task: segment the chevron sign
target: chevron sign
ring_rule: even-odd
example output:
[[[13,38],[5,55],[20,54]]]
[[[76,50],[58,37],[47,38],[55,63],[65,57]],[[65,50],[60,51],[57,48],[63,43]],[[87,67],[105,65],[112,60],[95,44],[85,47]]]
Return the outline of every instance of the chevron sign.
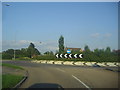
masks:
[[[56,58],[83,58],[83,54],[56,54],[56,56],[55,54]]]

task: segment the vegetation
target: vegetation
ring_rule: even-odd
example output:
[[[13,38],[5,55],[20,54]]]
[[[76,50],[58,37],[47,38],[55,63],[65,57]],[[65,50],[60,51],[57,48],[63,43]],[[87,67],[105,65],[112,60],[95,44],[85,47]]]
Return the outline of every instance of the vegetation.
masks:
[[[99,49],[97,48],[92,51],[90,49],[88,45],[85,45],[84,50],[82,51],[78,50],[74,50],[70,53],[73,54],[78,54],[82,53],[84,57],[82,59],[78,58],[77,59],[73,58],[72,59],[68,58],[67,59],[65,58],[56,58],[55,55],[56,54],[58,53],[61,54],[65,54],[66,52],[64,48],[64,37],[62,36],[61,35],[58,41],[59,51],[55,51],[57,52],[55,54],[51,51],[46,51],[42,56],[41,53],[34,47],[36,46],[32,43],[29,43],[31,44],[27,47],[29,48],[23,48],[20,50],[15,50],[16,54],[16,59],[23,60],[23,59],[26,60],[36,59],[39,60],[55,60],[70,61],[88,61],[93,62],[91,61],[98,62],[118,62],[118,57],[120,57],[120,52],[119,52],[120,50],[115,50],[117,51],[113,50],[112,52],[110,47],[106,47],[105,49]],[[2,59],[12,59],[14,55],[14,51],[13,49],[9,49],[7,50],[2,52]]]
[[[22,59],[20,58],[25,59],[29,59],[41,54],[35,47],[33,43],[29,43],[31,44],[27,47],[29,48],[22,48],[21,50],[17,49],[19,50],[15,50],[15,58],[20,59],[18,58]],[[2,59],[12,59],[14,56],[14,49],[9,49],[7,50],[2,52]]]
[[[4,90],[6,88],[12,88],[18,83],[22,80],[23,76],[17,75],[7,74],[3,74],[2,77],[2,89]]]
[[[22,67],[18,66],[12,64],[2,63],[2,66],[4,66],[12,68],[24,70]]]
[[[2,53],[0,53],[0,60],[2,60]]]
[[[83,54],[83,58],[82,59],[78,58],[77,59],[73,58],[72,59],[68,58],[67,59],[65,58],[56,58],[55,55],[51,55],[53,54],[49,55],[51,54],[45,55],[41,55],[34,58],[34,59],[41,60],[55,60],[70,61],[84,61],[88,62],[86,61],[93,62],[118,62],[118,52],[112,51],[111,51],[110,47],[108,47],[104,50],[105,49],[94,49],[94,51],[92,51],[90,50],[88,45],[87,44],[84,48],[84,51],[83,52],[77,51],[72,51],[71,55],[72,54],[76,54],[74,53],[79,54],[83,53],[81,54]],[[66,53],[65,50],[64,52]]]
[[[2,90],[3,90],[7,88],[12,88],[17,84],[23,79],[23,76],[21,75],[7,74],[3,74],[2,76],[1,74],[2,80]],[[4,63],[0,63],[0,65],[7,67],[10,67],[11,68],[24,70],[22,67],[11,64]]]
[[[33,56],[38,55],[40,55],[40,52],[36,49],[34,44],[32,43],[31,42],[27,50],[27,55],[29,58],[33,58]]]
[[[108,47],[104,50],[105,49],[94,49],[94,51],[90,51],[89,47],[87,46],[85,46],[85,51],[83,52],[84,58],[85,60],[89,61],[102,62],[118,62],[118,52],[111,51],[110,47]],[[87,47],[87,48],[86,49],[86,47]]]
[[[0,75],[0,90],[2,89],[2,72]]]
[[[53,55],[55,54],[51,51],[48,51],[43,54],[45,55]]]
[[[62,36],[60,36],[58,43],[59,41],[59,53],[64,53],[64,37]]]
[[[34,57],[34,59],[41,60],[55,60],[56,59],[55,55],[39,55],[41,56]]]

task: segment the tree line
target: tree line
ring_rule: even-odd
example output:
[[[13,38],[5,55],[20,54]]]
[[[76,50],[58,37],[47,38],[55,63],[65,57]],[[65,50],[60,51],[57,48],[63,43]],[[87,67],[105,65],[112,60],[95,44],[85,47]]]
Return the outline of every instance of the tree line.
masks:
[[[2,52],[2,58],[5,59],[12,59],[14,56],[14,52],[15,54],[15,58],[19,58],[24,57],[32,58],[37,55],[38,55],[42,54],[36,49],[34,44],[33,43],[29,43],[31,44],[27,47],[29,48],[26,48],[18,49],[14,51],[14,49],[9,49],[5,51]]]
[[[78,54],[82,53],[84,57],[85,58],[79,59],[70,59],[74,61],[75,60],[88,61],[103,62],[118,62],[118,58],[120,57],[120,51],[119,50],[115,52],[114,49],[112,52],[110,47],[106,47],[106,49],[98,49],[98,48],[93,50],[92,52],[87,44],[84,48],[84,50],[85,51],[81,52],[78,50],[70,52],[73,54]],[[64,37],[62,36],[61,35],[58,41],[59,45],[59,52],[56,53],[63,53],[63,54],[67,52],[65,51],[64,46]]]
[[[9,49],[5,51],[2,52],[2,59],[12,59],[14,56],[15,53],[15,58],[18,59],[18,58],[21,59],[32,59],[33,57],[33,59],[38,56],[42,55],[40,51],[39,53],[39,51],[36,47],[35,49],[35,45],[33,43],[29,43],[31,44],[27,47],[29,48],[23,48],[15,50],[13,49]],[[55,54],[51,51],[48,51],[44,52],[44,55],[53,55]]]
[[[79,59],[64,59],[62,58],[57,60],[60,60],[65,60],[80,61],[88,61],[103,62],[116,62],[118,61],[118,57],[120,57],[120,53],[117,51],[112,51],[110,47],[106,47],[105,49],[98,49],[98,48],[93,50],[92,52],[87,44],[84,48],[83,52],[81,52],[78,50],[73,51],[70,53],[75,54],[75,53],[77,54],[82,53],[84,57],[85,58]],[[45,60],[43,59],[48,60],[56,60],[58,59],[55,57],[56,56],[54,55],[58,53],[64,53],[62,54],[66,53],[66,51],[64,47],[64,37],[62,36],[61,35],[58,41],[58,44],[59,50],[55,52],[57,53],[54,54],[53,52],[51,51],[46,51],[43,56],[38,50],[33,43],[29,43],[31,44],[27,47],[29,48],[24,48],[16,50],[15,51],[15,58],[24,59],[34,59]],[[14,49],[9,49],[7,50],[2,52],[2,59],[12,59],[14,56]]]

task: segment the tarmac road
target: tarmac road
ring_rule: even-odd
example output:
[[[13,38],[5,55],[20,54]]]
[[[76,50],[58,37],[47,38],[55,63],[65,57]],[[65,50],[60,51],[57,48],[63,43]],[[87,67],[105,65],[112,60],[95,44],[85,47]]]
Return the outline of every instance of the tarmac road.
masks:
[[[28,70],[29,76],[27,80],[21,85],[21,88],[27,88],[34,84],[38,83],[42,83],[57,84],[63,87],[64,88],[86,88],[90,90],[92,89],[90,88],[118,88],[118,73],[120,72],[115,72],[107,70],[103,69],[105,68],[97,67],[88,67],[74,66],[62,65],[44,64],[33,63],[28,61],[2,61],[5,63],[9,63],[22,66],[26,69]]]

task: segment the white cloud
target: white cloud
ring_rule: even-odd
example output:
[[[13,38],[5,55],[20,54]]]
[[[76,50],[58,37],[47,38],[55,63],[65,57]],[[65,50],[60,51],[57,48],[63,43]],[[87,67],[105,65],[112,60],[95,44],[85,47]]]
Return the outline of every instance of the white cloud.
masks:
[[[107,34],[103,35],[107,38],[111,37],[113,35],[109,33],[105,33]]]
[[[96,38],[100,36],[100,34],[99,33],[95,33],[90,35],[95,38]]]
[[[19,43],[22,44],[30,43],[31,41],[24,40],[20,40]]]
[[[50,50],[58,50],[58,47],[54,46],[47,46],[46,48]]]
[[[58,50],[58,46],[56,41],[45,41],[41,42],[35,41],[24,40],[20,40],[18,41],[14,42],[16,41],[3,41],[2,44],[2,49],[3,51],[9,49],[16,49],[27,48],[31,42],[32,43],[33,43],[38,50],[43,53],[47,51],[51,51],[56,52],[54,51]]]
[[[90,35],[92,36],[90,37],[96,38],[101,37],[108,38],[112,36],[112,34],[110,33],[102,34],[98,33],[94,33]]]
[[[39,51],[43,52],[50,51],[57,52],[55,51],[59,49],[58,48],[57,41],[44,41],[46,42],[41,42],[41,44],[35,46],[39,49]]]

